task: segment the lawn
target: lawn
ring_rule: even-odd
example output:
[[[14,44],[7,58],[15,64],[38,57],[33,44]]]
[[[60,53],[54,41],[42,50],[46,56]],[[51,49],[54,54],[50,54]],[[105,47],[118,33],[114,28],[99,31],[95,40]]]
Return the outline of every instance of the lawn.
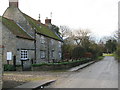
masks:
[[[103,53],[103,56],[114,56],[113,52],[112,54]]]

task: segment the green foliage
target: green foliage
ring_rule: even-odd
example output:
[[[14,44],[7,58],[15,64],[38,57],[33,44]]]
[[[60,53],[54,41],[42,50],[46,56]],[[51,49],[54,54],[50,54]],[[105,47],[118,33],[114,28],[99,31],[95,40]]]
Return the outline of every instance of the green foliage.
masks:
[[[119,60],[120,60],[120,43],[117,47],[117,49],[115,53],[116,58]]]
[[[6,64],[4,66],[4,71],[15,71],[15,67],[14,66],[9,64],[10,65]]]
[[[107,53],[111,53],[115,52],[117,45],[117,41],[114,39],[110,39],[107,41],[106,42],[105,46],[107,50],[106,51]]]
[[[65,42],[62,46],[62,53],[63,59],[70,59],[72,55],[72,51],[74,48],[75,47],[71,44],[65,44]]]
[[[94,43],[91,43],[90,48],[89,47],[88,52],[91,52],[93,56],[92,58],[94,58],[94,59],[98,57],[98,56],[102,56],[103,51],[102,47],[98,44]]]
[[[82,58],[78,60],[68,61],[70,62],[65,62],[53,63],[44,63],[36,64],[32,64],[33,67],[41,66],[45,66],[45,65],[49,66],[56,65],[64,65],[77,63],[82,62],[88,62],[92,60],[89,58]]]
[[[100,56],[96,59],[101,60],[105,57],[104,56]]]
[[[80,47],[75,47],[73,51],[72,52],[72,58],[78,58],[76,59],[84,57],[85,52],[85,48],[78,46]]]
[[[113,53],[109,54],[103,53],[103,56],[114,56],[114,54]]]

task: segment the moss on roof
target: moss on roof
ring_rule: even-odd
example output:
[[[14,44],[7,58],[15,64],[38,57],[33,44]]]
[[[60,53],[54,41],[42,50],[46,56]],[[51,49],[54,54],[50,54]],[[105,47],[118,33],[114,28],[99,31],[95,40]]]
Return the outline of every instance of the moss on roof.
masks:
[[[11,32],[17,36],[24,38],[30,39],[34,39],[31,37],[24,31],[12,20],[8,19],[4,17],[2,17],[2,22]]]
[[[62,41],[61,38],[60,38],[52,31],[46,26],[44,24],[40,23],[36,20],[27,15],[23,13],[23,14],[25,17],[29,22],[32,26],[34,28],[36,28],[37,33],[40,33],[41,34],[49,37],[57,40]],[[39,24],[41,25],[38,25]]]

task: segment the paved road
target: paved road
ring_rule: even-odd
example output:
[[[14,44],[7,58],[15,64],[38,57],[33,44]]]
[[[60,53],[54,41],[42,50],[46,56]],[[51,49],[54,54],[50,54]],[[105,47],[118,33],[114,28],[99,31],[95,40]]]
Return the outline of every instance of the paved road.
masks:
[[[69,76],[68,77],[59,79],[58,81],[50,86],[50,88],[118,88],[118,62],[113,58],[115,57],[110,56],[106,56],[104,59],[96,63],[77,72],[74,72]]]

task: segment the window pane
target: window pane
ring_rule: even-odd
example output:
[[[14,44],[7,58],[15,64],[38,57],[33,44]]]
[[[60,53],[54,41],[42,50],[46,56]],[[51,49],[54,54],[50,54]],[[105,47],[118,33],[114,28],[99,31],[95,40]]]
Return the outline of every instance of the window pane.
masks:
[[[24,60],[28,58],[28,51],[26,50],[21,50],[21,59]]]

